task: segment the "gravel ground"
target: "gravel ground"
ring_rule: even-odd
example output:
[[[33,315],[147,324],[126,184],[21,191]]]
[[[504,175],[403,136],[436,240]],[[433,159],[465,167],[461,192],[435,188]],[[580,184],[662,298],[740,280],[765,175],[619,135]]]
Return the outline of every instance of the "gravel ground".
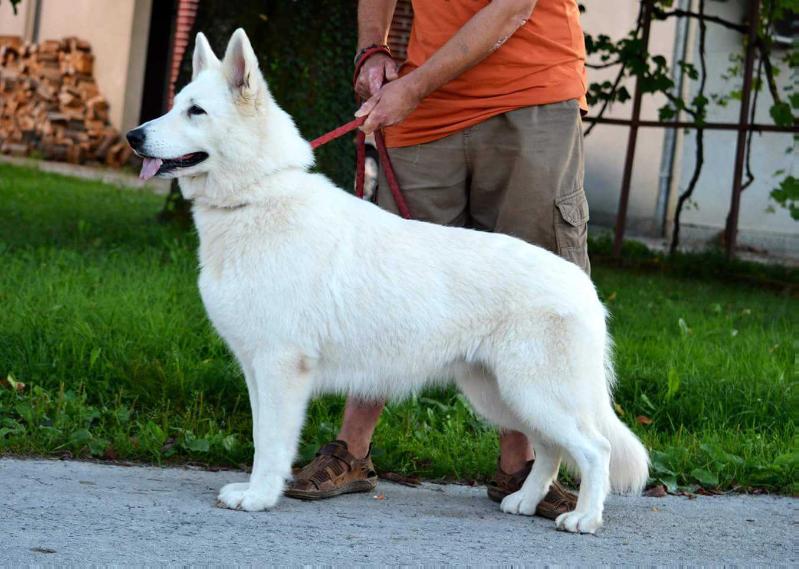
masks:
[[[117,564],[122,565],[210,564],[281,565],[316,564],[338,565],[458,564],[597,565],[741,565],[796,566],[798,562],[799,500],[785,497],[755,496],[636,498],[612,496],[607,503],[604,529],[596,536],[572,535],[556,531],[551,520],[505,515],[486,497],[484,488],[428,484],[414,489],[382,481],[375,492],[310,503],[283,499],[274,511],[258,513],[235,512],[214,507],[216,491],[226,482],[247,480],[242,472],[212,472],[180,468],[132,467],[69,461],[25,460],[0,458],[0,566]]]

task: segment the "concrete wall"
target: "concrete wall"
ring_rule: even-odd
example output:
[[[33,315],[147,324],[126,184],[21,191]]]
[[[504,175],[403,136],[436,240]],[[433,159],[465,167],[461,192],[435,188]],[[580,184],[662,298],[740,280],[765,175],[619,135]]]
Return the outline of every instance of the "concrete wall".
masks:
[[[103,96],[109,101],[111,123],[123,132],[138,123],[141,101],[152,0],[37,0],[41,2],[38,41],[62,38],[66,36],[77,36],[90,42],[95,56],[94,75]],[[23,0],[19,8],[19,16],[13,17],[8,0],[0,3],[0,34],[20,35],[32,41],[32,22],[35,11],[35,0]]]
[[[692,176],[695,162],[696,138],[693,132],[675,131],[676,153],[670,184],[664,185],[666,206],[658,210],[657,203],[662,177],[668,180],[668,169],[664,169],[665,129],[641,129],[639,133],[628,217],[628,235],[661,236],[665,213],[665,229],[670,230],[677,196],[685,190]],[[787,134],[762,134],[754,137],[751,165],[757,181],[742,195],[739,235],[740,243],[788,256],[799,256],[799,223],[791,219],[787,210],[774,207],[768,195],[781,178],[773,174],[780,169],[790,173],[797,162],[795,154],[786,154],[785,150],[791,146],[792,137]],[[687,241],[714,239],[724,227],[730,203],[734,165],[736,134],[732,132],[708,131],[705,135],[705,165],[690,208],[683,215],[683,235]],[[612,227],[617,209],[628,134],[628,128],[599,124],[586,140],[586,185],[593,223]],[[706,93],[724,94],[740,87],[741,80],[725,81],[722,76],[729,66],[731,55],[742,53],[742,35],[709,23],[707,41],[707,62],[710,73]],[[628,0],[602,0],[602,2],[588,2],[582,25],[590,34],[606,34],[617,40],[634,27],[639,3]],[[652,24],[651,51],[664,56],[672,64],[678,19]],[[745,0],[706,3],[708,13],[736,22],[744,21]],[[715,122],[738,122],[739,106],[735,100],[725,108],[711,103],[708,120]],[[764,90],[759,96],[756,118],[758,122],[771,123],[768,110],[772,103],[770,94]],[[665,102],[658,97],[644,96],[642,119],[657,120],[657,109]],[[693,21],[688,30],[688,56],[698,67],[697,24]],[[589,71],[589,82],[598,82],[615,79],[615,69]],[[607,117],[630,118],[632,103],[613,106]],[[688,80],[685,94],[689,100],[696,94],[697,83]],[[779,81],[790,81],[789,73],[784,69]],[[632,83],[627,86],[631,93],[634,87]]]
[[[33,18],[33,11],[27,8],[31,4],[31,0],[22,0],[17,9],[17,14],[15,15],[13,10],[9,1],[4,1],[0,2],[0,35],[5,35],[26,37],[28,28],[32,26]]]
[[[771,190],[777,186],[782,178],[773,174],[779,170],[796,173],[797,155],[784,152],[793,142],[790,134],[764,133],[753,137],[751,165],[755,181],[742,195],[739,223],[739,242],[781,254],[799,255],[799,222],[793,220],[787,210],[775,206],[769,196]],[[701,238],[717,234],[723,229],[730,206],[737,133],[731,132],[708,131],[705,135],[705,166],[696,191],[693,205],[682,217],[687,237]],[[741,78],[726,82],[721,75],[730,65],[730,56],[742,53],[741,34],[718,26],[708,26],[707,61],[710,72],[706,93],[727,93],[741,87]],[[677,190],[682,192],[688,184],[695,165],[696,139],[694,132],[686,135],[681,157],[682,169]],[[731,0],[726,3],[708,2],[708,12],[738,23],[744,19],[746,3],[742,0]],[[708,120],[715,122],[738,122],[740,105],[734,100],[725,108],[715,105],[711,106]],[[755,122],[770,124],[769,108],[774,103],[768,90],[764,89],[758,97]],[[786,68],[777,80],[784,85],[791,80]],[[776,52],[772,60],[776,63],[785,52]],[[697,45],[693,45],[693,58],[698,61]]]
[[[597,125],[585,140],[586,158],[586,189],[591,209],[592,220],[601,225],[612,225],[617,210],[629,129],[625,127],[606,125]],[[655,211],[664,138],[663,131],[656,129],[641,129],[639,133],[628,213],[628,226],[631,231],[652,234],[656,229]],[[586,3],[587,8],[582,19],[584,29],[593,35],[605,34],[618,41],[635,27],[639,4],[630,0],[602,0]],[[673,21],[653,23],[650,44],[652,52],[663,56],[671,63],[673,56],[675,25]],[[649,96],[644,98],[642,108],[642,119],[657,120],[657,109],[664,104],[663,98]],[[632,101],[622,104],[614,104],[604,116],[610,118],[628,119],[632,114]],[[618,71],[616,67],[603,70],[588,70],[589,82],[613,81]],[[626,86],[632,95],[635,82],[626,82]],[[599,109],[592,109],[591,114],[595,114]]]

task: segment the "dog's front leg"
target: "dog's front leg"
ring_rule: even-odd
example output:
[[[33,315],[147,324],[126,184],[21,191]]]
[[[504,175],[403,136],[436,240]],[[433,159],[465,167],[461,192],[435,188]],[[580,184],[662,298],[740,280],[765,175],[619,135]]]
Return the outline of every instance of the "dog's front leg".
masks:
[[[254,511],[269,509],[276,504],[282,493],[285,479],[291,474],[291,465],[295,455],[308,401],[312,388],[312,379],[308,364],[297,353],[279,354],[257,354],[252,361],[252,380],[248,381],[248,388],[253,405],[253,412],[257,419],[253,421],[253,438],[255,449],[252,473],[248,484],[226,485],[217,497],[220,505],[227,508]]]

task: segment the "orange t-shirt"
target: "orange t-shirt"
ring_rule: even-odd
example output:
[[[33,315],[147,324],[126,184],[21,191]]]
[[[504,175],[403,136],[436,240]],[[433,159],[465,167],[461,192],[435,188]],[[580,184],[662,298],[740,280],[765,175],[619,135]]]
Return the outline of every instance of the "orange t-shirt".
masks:
[[[498,49],[485,59],[431,94],[401,123],[385,129],[386,144],[390,147],[399,147],[430,142],[466,128],[499,114],[522,107],[579,99],[585,109],[586,80],[584,39],[576,0],[538,0],[531,17]],[[400,73],[404,76],[420,66],[440,48],[476,13],[489,4],[490,0],[413,0],[414,18],[408,48],[408,58]]]

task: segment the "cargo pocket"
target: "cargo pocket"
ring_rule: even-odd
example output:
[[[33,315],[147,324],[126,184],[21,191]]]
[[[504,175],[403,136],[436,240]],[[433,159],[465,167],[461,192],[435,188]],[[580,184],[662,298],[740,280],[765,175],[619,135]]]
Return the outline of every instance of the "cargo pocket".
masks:
[[[589,210],[584,190],[582,188],[556,199],[555,228],[555,233],[558,250],[560,256],[576,264],[587,273],[590,274],[590,265],[587,253],[587,224],[589,220]]]

